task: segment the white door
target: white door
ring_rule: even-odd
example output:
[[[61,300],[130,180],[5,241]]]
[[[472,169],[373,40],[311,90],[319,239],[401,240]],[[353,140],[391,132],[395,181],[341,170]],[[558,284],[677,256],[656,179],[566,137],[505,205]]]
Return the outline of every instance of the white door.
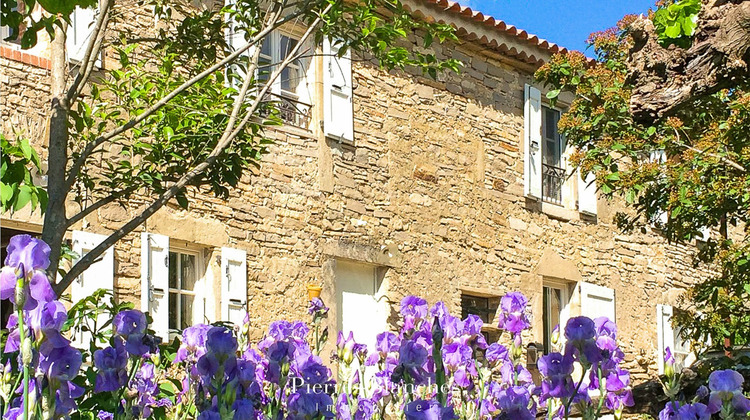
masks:
[[[354,334],[354,338],[357,343],[366,344],[370,350],[375,350],[376,336],[387,329],[388,304],[382,286],[378,280],[376,267],[369,265],[342,261],[338,261],[335,270],[335,278],[337,294],[338,329],[348,335],[351,330]]]

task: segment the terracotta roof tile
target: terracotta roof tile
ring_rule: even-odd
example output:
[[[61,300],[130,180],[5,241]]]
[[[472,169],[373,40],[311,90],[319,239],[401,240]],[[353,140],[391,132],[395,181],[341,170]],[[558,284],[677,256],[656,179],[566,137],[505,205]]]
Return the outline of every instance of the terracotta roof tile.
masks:
[[[550,54],[569,51],[568,49],[548,41],[496,18],[489,16],[453,1],[447,0],[420,0],[424,3],[471,19],[491,27],[495,30],[507,34],[527,43],[532,47],[537,48]],[[491,45],[507,54],[512,55],[524,61],[534,64],[541,64],[543,59],[534,55],[528,55],[526,52],[518,51],[514,47],[509,48],[503,45]],[[464,28],[459,28],[464,30],[459,33],[464,33],[474,39],[478,39],[483,43],[489,45],[497,43],[491,43],[484,37],[480,37]]]

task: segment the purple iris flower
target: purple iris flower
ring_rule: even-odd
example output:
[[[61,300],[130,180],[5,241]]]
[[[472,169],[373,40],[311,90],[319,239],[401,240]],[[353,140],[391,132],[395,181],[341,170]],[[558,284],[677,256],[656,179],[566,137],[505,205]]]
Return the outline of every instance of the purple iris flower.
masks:
[[[676,414],[675,419],[680,420],[711,420],[711,413],[707,406],[701,403],[694,403],[680,407]]]
[[[252,419],[256,418],[256,413],[254,405],[252,401],[245,399],[239,399],[235,401],[232,407],[234,411],[233,420],[243,420]]]
[[[529,404],[531,396],[526,388],[521,386],[513,386],[500,391],[497,400],[497,405],[503,414],[501,418],[506,418],[516,420],[535,420],[535,413],[529,409]]]
[[[454,372],[469,363],[473,363],[472,356],[473,353],[470,347],[459,342],[455,342],[444,345],[442,349],[442,356],[445,367],[449,372]]]
[[[46,342],[44,342],[40,348],[40,357],[39,368],[46,372],[48,377],[61,381],[70,381],[76,377],[82,363],[82,357],[81,352],[70,346],[54,348]]]
[[[47,302],[38,302],[37,306],[28,312],[27,321],[30,328],[32,329],[37,340],[41,340],[43,338],[55,347],[66,347],[70,341],[63,337],[60,331],[67,319],[67,312],[65,306],[57,300]]]
[[[671,351],[670,347],[666,347],[665,351],[664,360],[666,364],[670,365],[674,365],[675,361],[674,357]]]
[[[366,362],[366,366],[372,366],[385,359],[389,353],[398,351],[399,347],[399,339],[397,335],[391,332],[381,332],[376,337],[375,351],[370,354]]]
[[[351,409],[349,403],[349,399],[347,393],[341,393],[338,397],[336,404],[336,420],[352,420]]]
[[[357,344],[354,339],[353,333],[351,330],[346,338],[341,330],[340,330],[337,339],[337,347],[339,360],[348,365],[352,363],[354,359],[354,348]]]
[[[296,392],[290,395],[287,404],[288,409],[287,420],[304,420],[314,418],[333,418],[334,414],[328,408],[333,406],[333,399],[326,393],[307,392],[305,388],[301,388]]]
[[[106,411],[100,410],[97,415],[97,419],[100,420],[114,420],[114,414]]]
[[[124,345],[119,341],[115,341],[115,346],[102,349],[95,351],[94,356],[94,362],[97,372],[94,392],[98,393],[101,392],[109,392],[118,390],[127,384],[127,366],[128,356]]]
[[[500,369],[502,382],[506,384],[523,383],[531,383],[533,379],[531,374],[523,364],[519,364],[514,366],[513,363],[508,362],[503,364]]]
[[[680,407],[680,403],[677,401],[673,401],[675,402],[669,401],[665,406],[659,413],[659,420],[671,420],[675,419]]]
[[[398,367],[413,380],[415,384],[422,384],[427,378],[427,372],[425,368],[428,356],[428,351],[424,346],[417,344],[415,341],[409,340],[402,343],[399,353]],[[393,382],[399,382],[401,381],[395,380]]]
[[[308,311],[309,314],[312,315],[316,313],[325,314],[329,311],[329,308],[325,306],[324,302],[320,298],[316,297],[310,301],[310,305]]]
[[[225,327],[213,327],[208,330],[206,338],[206,350],[219,360],[222,362],[231,356],[235,356],[238,348],[238,343],[233,331]]]
[[[370,420],[374,415],[376,411],[376,403],[372,399],[366,398],[360,398],[357,403],[354,420]]]
[[[113,325],[115,333],[127,339],[131,335],[141,335],[145,334],[147,323],[145,314],[137,310],[124,310],[115,315],[113,321]]]
[[[181,344],[175,356],[174,363],[178,363],[192,358],[197,359],[204,355],[206,351],[206,342],[207,334],[211,327],[210,325],[202,324],[196,324],[183,330]]]
[[[731,404],[735,412],[744,415],[750,411],[750,401],[742,393],[742,387],[744,380],[743,376],[739,372],[729,369],[725,370],[720,370],[712,372],[709,376],[709,387],[710,391],[708,407],[712,414],[719,412],[724,404]]]
[[[404,408],[404,415],[407,420],[447,420],[456,418],[452,408],[450,407],[443,407],[435,400],[427,400],[419,399],[407,404]]]
[[[316,357],[311,355],[302,365],[300,370],[300,374],[305,384],[322,384],[328,381],[330,377],[330,370],[318,361]]]
[[[7,247],[7,256],[5,260],[5,265],[17,268],[23,266],[25,271],[39,270],[43,270],[47,269],[50,263],[49,257],[51,249],[44,241],[34,238],[27,234],[12,236]]]
[[[201,412],[196,419],[197,420],[222,420],[220,415],[219,412],[212,408],[212,409],[205,411]]]
[[[492,343],[487,349],[485,353],[485,357],[490,365],[495,365],[502,362],[509,360],[509,353],[507,348],[501,344],[497,343]]]
[[[18,328],[18,317],[16,313],[12,313],[9,317],[6,327],[9,331],[9,334],[7,338],[6,344],[3,351],[6,353],[10,353],[14,352],[19,351],[20,347],[20,332]]]
[[[607,317],[598,317],[594,321],[596,332],[596,344],[600,349],[612,351],[617,348],[616,336],[617,332],[617,325]]]
[[[606,395],[605,406],[609,409],[614,411],[619,409],[625,406],[629,407],[634,405],[634,402],[632,392],[630,389],[625,389],[615,392],[608,392]]]
[[[15,290],[18,277],[15,267],[5,266],[0,270],[0,299],[4,300],[11,299],[15,302]]]
[[[526,307],[528,303],[528,299],[520,292],[512,292],[505,295],[501,300],[501,311],[499,317],[499,327],[515,335],[520,333],[525,329],[529,328],[531,324],[526,313]]]
[[[565,336],[567,340],[575,342],[583,342],[589,340],[593,340],[596,334],[596,327],[594,321],[587,317],[583,316],[575,317],[568,320],[565,329]]]
[[[571,375],[574,369],[573,360],[572,356],[555,352],[541,357],[538,362],[538,367],[540,372],[544,377],[542,384],[542,395],[562,399],[571,397],[575,392],[575,386]]]
[[[85,389],[77,385],[71,381],[62,381],[55,393],[55,414],[54,418],[67,418],[72,411],[78,407],[75,399],[79,398],[85,393]]]
[[[407,296],[401,300],[400,312],[404,321],[403,330],[409,330],[414,329],[420,321],[426,317],[428,313],[428,306],[427,301],[416,296]]]

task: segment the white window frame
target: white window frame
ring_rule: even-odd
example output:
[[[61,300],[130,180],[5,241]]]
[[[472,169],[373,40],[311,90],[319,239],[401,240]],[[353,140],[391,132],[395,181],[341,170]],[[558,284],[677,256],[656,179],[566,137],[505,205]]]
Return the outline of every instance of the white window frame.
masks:
[[[566,324],[570,317],[571,289],[571,284],[565,281],[556,279],[549,279],[545,278],[543,282],[542,293],[542,341],[542,351],[550,352],[555,347],[562,348],[565,340],[563,332]],[[559,316],[560,337],[557,346],[553,346],[551,342],[548,349],[545,337],[551,338],[551,334],[555,326],[547,319],[550,314],[551,309],[549,299],[547,307],[544,307],[544,296],[547,292],[547,289],[554,289],[560,291],[560,296],[561,306]],[[546,321],[549,328],[549,332],[544,330],[545,321]]]
[[[167,291],[169,300],[171,305],[172,294],[177,294],[176,307],[176,314],[177,318],[175,321],[177,328],[172,328],[170,324],[172,320],[171,317],[168,324],[171,337],[174,331],[180,330],[182,319],[181,304],[182,306],[181,296],[193,296],[193,305],[198,304],[203,304],[203,320],[191,320],[189,326],[202,322],[206,321],[207,300],[206,269],[201,250],[196,248],[174,246],[170,243],[169,254],[177,254],[178,266],[173,268],[171,264],[169,266],[168,276],[173,269],[177,270],[178,280],[178,285],[182,285],[181,272],[178,268],[182,265],[180,255],[190,255],[195,257],[195,270],[196,276],[195,283],[195,287],[193,291],[189,291],[185,289],[169,287]],[[169,309],[166,313],[169,314]]]
[[[570,200],[570,190],[568,182],[569,178],[567,172],[568,168],[567,161],[567,149],[565,140],[563,135],[559,133],[559,129],[555,128],[557,135],[557,141],[559,148],[559,164],[558,168],[564,172],[564,177],[561,182],[560,189],[560,202],[552,200],[544,194],[545,190],[545,178],[544,173],[545,159],[547,148],[548,139],[546,135],[546,114],[549,110],[555,112],[557,115],[556,121],[559,121],[564,111],[558,107],[552,107],[549,103],[542,102],[541,107],[541,112],[542,116],[541,121],[541,154],[542,174],[541,178],[542,186],[542,200],[547,203],[564,207],[570,207],[566,205]]]

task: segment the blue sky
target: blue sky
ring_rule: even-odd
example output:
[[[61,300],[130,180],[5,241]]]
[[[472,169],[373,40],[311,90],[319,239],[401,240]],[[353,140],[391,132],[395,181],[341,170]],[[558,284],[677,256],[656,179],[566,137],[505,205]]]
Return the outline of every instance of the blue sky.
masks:
[[[627,14],[646,13],[654,4],[656,0],[457,0],[462,4],[506,22],[548,40],[568,48],[583,51],[586,46],[585,41],[590,33],[614,26],[619,19]]]

